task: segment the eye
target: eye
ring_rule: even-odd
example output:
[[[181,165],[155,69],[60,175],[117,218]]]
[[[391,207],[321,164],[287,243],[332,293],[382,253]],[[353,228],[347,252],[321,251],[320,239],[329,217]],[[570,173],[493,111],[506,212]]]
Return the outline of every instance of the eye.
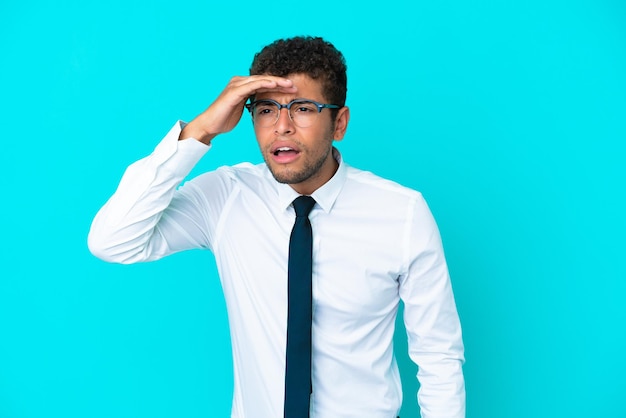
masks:
[[[271,115],[275,113],[276,111],[276,105],[271,102],[260,101],[260,102],[255,103],[254,109],[254,113],[258,115]]]
[[[307,101],[303,101],[301,102],[297,102],[293,103],[292,108],[296,113],[317,113],[318,111],[317,107],[314,103]]]

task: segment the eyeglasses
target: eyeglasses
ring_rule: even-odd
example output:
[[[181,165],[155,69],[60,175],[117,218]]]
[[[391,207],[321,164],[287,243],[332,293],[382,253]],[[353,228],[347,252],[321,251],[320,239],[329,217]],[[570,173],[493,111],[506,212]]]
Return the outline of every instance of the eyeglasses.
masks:
[[[264,99],[245,104],[246,108],[250,111],[253,121],[256,126],[265,128],[274,126],[280,116],[281,109],[286,108],[291,121],[298,127],[303,128],[309,127],[313,125],[319,113],[325,108],[336,109],[341,108],[341,106],[330,104],[323,104],[311,100],[301,99],[296,99],[286,104],[281,104],[276,101],[269,99]]]

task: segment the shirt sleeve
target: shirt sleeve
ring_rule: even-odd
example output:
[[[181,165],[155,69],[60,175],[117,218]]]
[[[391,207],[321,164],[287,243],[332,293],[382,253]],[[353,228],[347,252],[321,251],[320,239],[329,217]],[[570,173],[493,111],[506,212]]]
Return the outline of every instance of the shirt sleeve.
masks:
[[[177,190],[177,188],[210,147],[192,138],[179,141],[178,138],[184,124],[180,121],[175,124],[150,155],[134,163],[127,168],[115,193],[98,212],[92,223],[88,238],[89,249],[96,256],[106,261],[126,264],[159,259],[169,254],[187,249],[210,247],[210,229],[206,226],[211,214],[203,205],[207,195],[192,184],[186,185]],[[215,174],[216,184],[220,184],[219,174]],[[224,195],[216,192],[217,196]]]
[[[421,196],[416,199],[407,240],[407,258],[408,272],[400,279],[400,296],[405,304],[404,321],[408,336],[409,356],[418,366],[417,378],[421,384],[417,396],[423,418],[465,418],[465,387],[462,366],[464,362],[464,351],[461,328],[440,236],[436,223],[425,201]]]

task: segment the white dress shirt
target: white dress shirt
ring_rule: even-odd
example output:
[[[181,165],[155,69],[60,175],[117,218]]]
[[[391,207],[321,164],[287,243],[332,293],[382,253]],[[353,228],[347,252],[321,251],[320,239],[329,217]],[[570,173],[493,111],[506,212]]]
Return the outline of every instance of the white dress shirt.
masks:
[[[409,355],[419,367],[418,377],[421,387],[418,396],[423,418],[463,418],[465,414],[465,392],[462,365],[464,359],[460,325],[437,225],[420,193],[345,164],[335,149],[335,158],[341,163],[334,177],[311,195],[317,202],[310,215],[314,238],[313,275],[312,372],[313,390],[310,409],[312,418],[395,418],[402,404],[402,394],[399,373],[393,351],[394,322],[401,298],[405,305],[404,318],[409,342]],[[94,218],[88,242],[92,253],[107,262],[130,263],[154,260],[185,249],[204,248],[214,252],[226,301],[231,333],[234,369],[233,418],[281,418],[283,413],[285,351],[287,314],[287,265],[289,237],[296,216],[290,203],[299,195],[289,186],[275,181],[265,164],[254,165],[245,163],[203,174],[176,189],[210,147],[192,139],[177,141],[182,126],[178,122],[150,155],[128,167],[116,192]]]

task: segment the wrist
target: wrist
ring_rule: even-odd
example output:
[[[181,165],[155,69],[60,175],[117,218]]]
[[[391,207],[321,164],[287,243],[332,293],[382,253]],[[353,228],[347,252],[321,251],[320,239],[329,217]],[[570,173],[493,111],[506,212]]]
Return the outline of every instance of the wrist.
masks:
[[[207,132],[205,129],[203,129],[196,124],[194,120],[185,125],[180,134],[178,139],[181,140],[192,138],[207,145],[209,145],[211,141],[217,134]]]

